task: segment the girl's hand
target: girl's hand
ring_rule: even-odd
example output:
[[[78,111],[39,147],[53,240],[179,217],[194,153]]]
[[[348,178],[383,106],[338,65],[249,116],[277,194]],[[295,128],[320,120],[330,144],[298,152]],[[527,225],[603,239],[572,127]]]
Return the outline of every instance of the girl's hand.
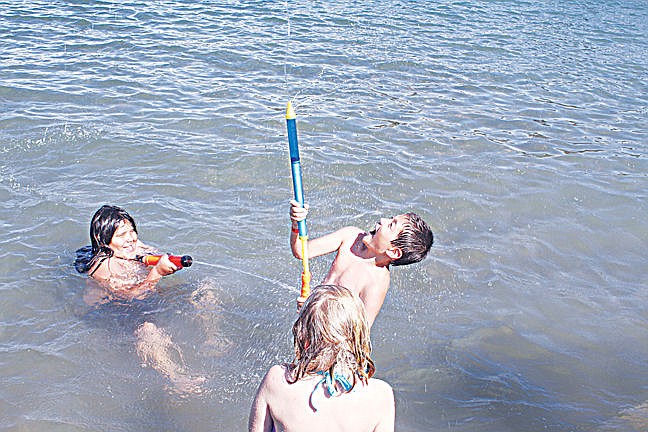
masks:
[[[174,273],[178,270],[178,267],[171,262],[169,258],[168,254],[163,254],[158,263],[154,266],[153,270],[154,270],[162,277],[167,276]]]

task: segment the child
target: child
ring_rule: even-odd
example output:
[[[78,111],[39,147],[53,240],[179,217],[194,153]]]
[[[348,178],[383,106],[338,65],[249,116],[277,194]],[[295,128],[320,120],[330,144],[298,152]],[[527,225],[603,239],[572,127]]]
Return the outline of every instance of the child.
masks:
[[[292,328],[294,342],[295,358],[291,364],[277,365],[270,368],[259,387],[252,406],[248,426],[249,432],[297,430],[320,431],[394,431],[395,405],[393,391],[388,383],[372,377],[376,369],[370,356],[371,350],[370,334],[362,301],[347,288],[331,285],[316,287],[301,308],[299,316]]]
[[[104,205],[94,215],[91,222],[90,231],[91,247],[87,246],[78,250],[75,265],[76,269],[82,273],[88,272],[90,277],[100,282],[107,291],[107,300],[114,298],[120,298],[128,300],[144,298],[147,293],[155,290],[157,282],[163,277],[174,273],[178,268],[168,259],[168,255],[163,255],[159,262],[149,269],[146,265],[137,261],[136,257],[156,252],[139,241],[135,221],[126,211],[116,206]]]
[[[333,252],[337,254],[327,275],[321,283],[326,284],[343,285],[359,295],[366,309],[369,325],[372,325],[382,306],[390,284],[390,265],[404,265],[418,262],[425,258],[433,242],[433,233],[425,222],[416,213],[408,213],[389,218],[381,218],[372,231],[366,232],[358,228],[350,226],[307,242],[308,257],[316,257]],[[292,221],[292,228],[290,240],[293,255],[301,260],[301,245],[298,235],[298,222],[306,218],[309,206],[302,207],[296,200],[291,200],[290,217]]]
[[[81,273],[88,272],[90,277],[100,283],[89,285],[84,295],[84,300],[90,305],[98,305],[114,300],[140,300],[155,291],[157,282],[163,277],[174,273],[178,268],[168,259],[168,255],[163,255],[158,263],[149,269],[146,265],[136,260],[137,256],[155,253],[153,249],[139,242],[135,221],[126,211],[116,206],[104,205],[93,216],[90,227],[91,246],[80,248],[77,252],[75,267]],[[179,347],[173,343],[166,331],[145,320],[133,333],[137,339],[136,348],[140,358],[171,381],[175,391],[182,393],[201,393],[200,384],[205,381],[203,377],[194,378],[188,375]]]

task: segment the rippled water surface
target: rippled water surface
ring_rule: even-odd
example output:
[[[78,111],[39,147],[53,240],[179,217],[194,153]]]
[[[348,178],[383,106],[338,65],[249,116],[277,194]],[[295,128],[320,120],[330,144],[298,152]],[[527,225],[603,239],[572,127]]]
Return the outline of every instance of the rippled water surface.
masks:
[[[272,364],[291,359],[291,332],[301,266],[289,253],[287,203],[292,194],[284,116],[286,101],[292,100],[296,109],[311,237],[350,224],[368,228],[380,217],[412,210],[424,216],[437,235],[431,256],[422,263],[392,270],[392,286],[372,332],[378,375],[395,387],[398,431],[648,431],[648,230],[647,226],[648,50],[648,9],[643,1],[526,2],[505,0],[441,2],[88,1],[0,1],[0,430],[59,431],[245,430],[251,401],[261,377]],[[124,206],[136,219],[142,241],[172,252],[192,255],[197,264],[161,281],[159,293],[142,303],[89,308],[82,300],[87,281],[73,269],[74,251],[87,243],[90,216],[104,202]],[[134,329],[146,319],[165,331],[192,376],[205,378],[201,394],[179,392],[136,355]],[[331,258],[312,261],[314,280],[323,278]]]

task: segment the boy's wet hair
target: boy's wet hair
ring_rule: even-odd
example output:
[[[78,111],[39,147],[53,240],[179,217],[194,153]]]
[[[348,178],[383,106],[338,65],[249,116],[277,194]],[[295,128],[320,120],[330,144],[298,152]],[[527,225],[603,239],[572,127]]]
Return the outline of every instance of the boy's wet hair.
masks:
[[[404,265],[419,262],[425,258],[433,243],[434,239],[433,233],[427,224],[421,217],[414,213],[406,213],[407,220],[404,224],[403,228],[395,240],[391,242],[392,246],[397,247],[402,251],[402,256],[390,264],[395,266]]]
[[[300,314],[293,326],[292,331],[294,340],[295,358],[288,366],[293,383],[309,375],[328,372],[331,376],[344,375],[353,386],[359,380],[365,383],[375,372],[374,363],[370,356],[371,350],[369,327],[363,304],[359,297],[346,288],[335,285],[320,285],[314,289],[300,310]]]
[[[113,252],[109,245],[115,232],[120,224],[124,221],[130,222],[136,234],[137,230],[134,219],[123,209],[119,207],[110,205],[104,205],[96,211],[91,221],[90,228],[90,232],[91,246],[78,249],[75,263],[75,267],[80,273],[84,273],[94,266],[96,262],[104,258],[111,257]]]

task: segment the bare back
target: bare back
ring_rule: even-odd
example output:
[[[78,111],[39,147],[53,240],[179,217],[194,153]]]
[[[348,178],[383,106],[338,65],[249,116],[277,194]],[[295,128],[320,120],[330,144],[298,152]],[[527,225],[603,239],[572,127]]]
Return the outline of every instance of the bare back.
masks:
[[[322,385],[318,385],[322,377],[318,375],[302,379],[292,384],[288,383],[286,367],[275,365],[267,373],[258,391],[253,407],[257,414],[266,414],[257,416],[258,421],[251,421],[249,431],[271,431],[273,426],[276,431],[343,432],[393,431],[395,412],[393,391],[387,382],[372,378],[365,384],[358,382],[352,391],[330,398]]]

